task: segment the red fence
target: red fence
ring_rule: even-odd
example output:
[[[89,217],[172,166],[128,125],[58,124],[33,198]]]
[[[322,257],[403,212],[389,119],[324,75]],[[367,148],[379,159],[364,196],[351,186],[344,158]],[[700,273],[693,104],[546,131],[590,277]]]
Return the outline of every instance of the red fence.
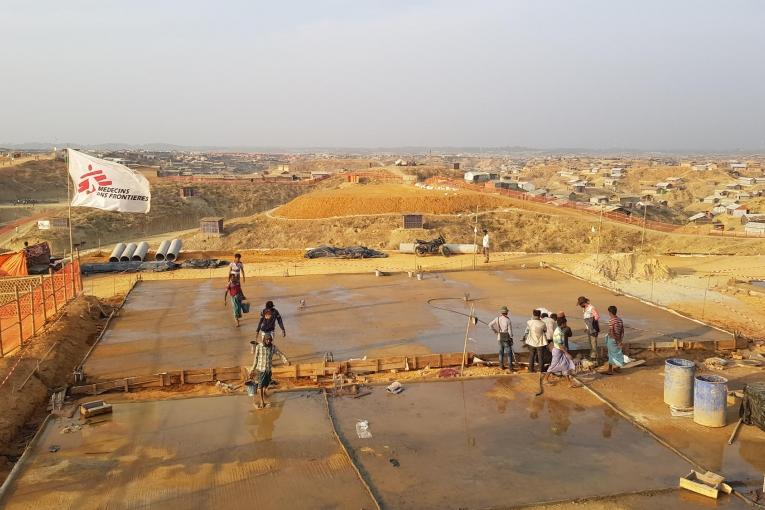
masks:
[[[50,275],[15,278],[5,278],[0,280],[0,357],[4,356],[18,348],[23,347],[26,341],[33,336],[64,306],[82,291],[79,263],[66,265],[62,270]]]

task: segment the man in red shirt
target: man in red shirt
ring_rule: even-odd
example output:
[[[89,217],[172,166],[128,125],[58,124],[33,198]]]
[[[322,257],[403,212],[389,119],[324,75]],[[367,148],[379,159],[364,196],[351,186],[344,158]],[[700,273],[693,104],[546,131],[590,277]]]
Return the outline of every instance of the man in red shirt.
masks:
[[[224,296],[224,307],[229,299],[231,300],[236,327],[240,327],[240,320],[242,316],[242,303],[243,295],[239,281],[232,273],[229,276],[228,282]]]

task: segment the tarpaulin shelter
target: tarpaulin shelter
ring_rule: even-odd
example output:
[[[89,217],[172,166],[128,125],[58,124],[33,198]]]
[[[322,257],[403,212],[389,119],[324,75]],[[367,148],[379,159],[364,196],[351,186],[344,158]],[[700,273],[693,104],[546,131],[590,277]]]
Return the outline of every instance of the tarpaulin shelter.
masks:
[[[13,276],[27,276],[28,274],[27,258],[24,252],[20,251],[21,252],[15,252],[0,254],[0,277]]]
[[[48,272],[50,264],[51,255],[50,248],[47,242],[43,242],[25,247],[22,251],[26,257],[27,269],[29,274],[44,274]]]

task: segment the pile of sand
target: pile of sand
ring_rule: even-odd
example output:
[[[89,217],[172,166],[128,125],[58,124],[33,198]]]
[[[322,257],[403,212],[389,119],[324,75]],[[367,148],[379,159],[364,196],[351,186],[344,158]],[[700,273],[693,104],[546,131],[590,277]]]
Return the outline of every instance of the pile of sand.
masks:
[[[661,281],[671,280],[674,276],[672,269],[654,257],[629,253],[618,253],[596,257],[590,257],[581,263],[586,267],[595,266],[595,273],[608,280],[613,281],[648,280]]]
[[[477,206],[479,210],[494,209],[508,205],[506,199],[493,195],[461,190],[456,191],[434,190],[427,190],[413,186],[394,184],[373,184],[367,185],[359,184],[316,191],[300,196],[275,210],[273,214],[284,218],[301,219],[324,218],[347,216],[399,213],[450,214],[475,211]]]

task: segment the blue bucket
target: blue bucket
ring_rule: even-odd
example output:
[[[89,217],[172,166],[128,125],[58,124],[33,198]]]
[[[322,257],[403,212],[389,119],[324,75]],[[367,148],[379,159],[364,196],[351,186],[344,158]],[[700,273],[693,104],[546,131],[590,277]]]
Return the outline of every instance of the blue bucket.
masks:
[[[727,397],[728,393],[727,383],[729,381],[723,377],[715,375],[698,375],[695,379],[694,397],[695,401],[693,418],[695,423],[710,427],[724,427],[726,423]]]
[[[244,384],[245,389],[249,397],[250,396],[255,396],[257,388],[254,382],[250,381],[246,381]]]
[[[695,363],[688,360],[676,358],[666,360],[665,364],[664,381],[664,402],[669,405],[676,408],[689,408],[694,406],[694,385]]]

